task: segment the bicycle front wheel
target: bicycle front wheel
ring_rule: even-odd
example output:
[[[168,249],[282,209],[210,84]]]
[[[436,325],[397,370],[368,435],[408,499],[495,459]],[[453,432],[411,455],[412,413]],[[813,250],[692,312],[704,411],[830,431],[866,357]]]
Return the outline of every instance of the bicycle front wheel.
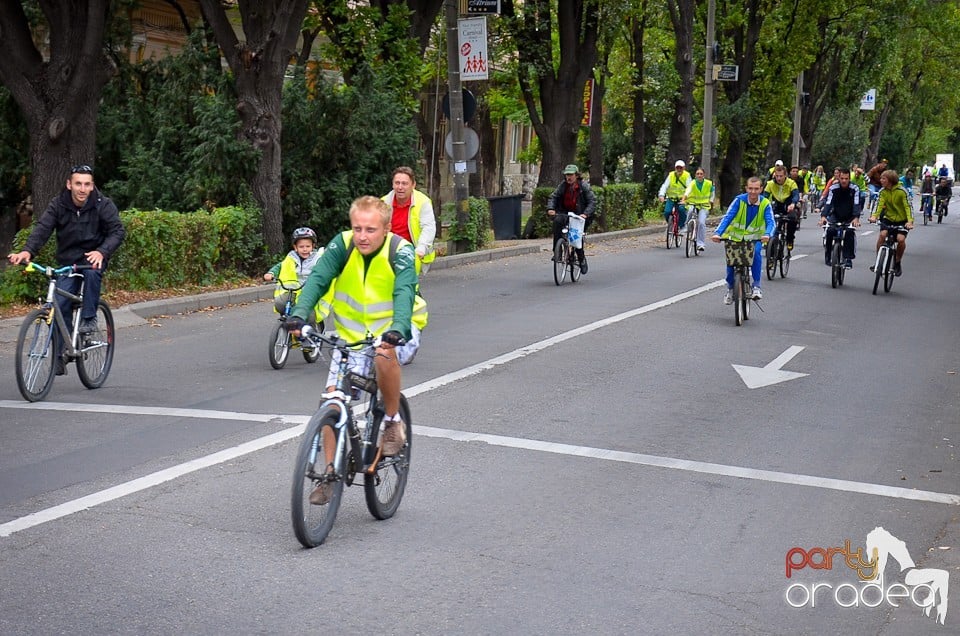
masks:
[[[773,280],[777,268],[780,243],[778,237],[775,235],[768,241],[765,267],[768,280]]]
[[[98,305],[96,318],[98,330],[89,334],[83,334],[79,336],[79,356],[77,360],[77,368],[79,377],[83,385],[89,389],[99,388],[105,381],[110,371],[114,354],[115,340],[114,320],[109,306],[101,300]]]
[[[872,290],[872,294],[876,296],[881,279],[884,277],[884,269],[886,266],[886,262],[888,249],[883,245],[877,253],[874,267],[875,275],[875,279]]]
[[[696,232],[696,222],[692,220],[687,222],[685,237],[686,241],[685,246],[685,255],[688,259],[692,255],[697,255],[695,240]]]
[[[887,261],[888,261],[884,271],[884,292],[889,293],[893,286],[895,275],[895,267],[894,260],[895,262],[894,250],[891,248],[888,252]]]
[[[562,284],[566,277],[568,257],[569,257],[569,243],[562,238],[557,240],[554,249],[553,269],[555,284],[558,286]]]
[[[741,326],[745,320],[744,310],[746,301],[744,297],[744,291],[743,286],[742,275],[739,271],[734,274],[735,278],[733,288],[733,301],[735,316],[735,322],[736,326]]]
[[[388,457],[380,457],[376,465],[372,467],[371,472],[364,472],[364,487],[366,503],[369,511],[376,519],[383,520],[392,517],[398,508],[404,493],[409,473],[412,445],[412,417],[406,397],[400,396],[400,413],[404,422],[406,437],[406,443],[397,455]],[[379,418],[374,422],[379,427]]]
[[[273,368],[278,370],[283,368],[287,360],[290,348],[290,341],[291,337],[284,328],[283,322],[277,321],[271,332],[268,352],[270,364]]]
[[[40,401],[47,396],[52,386],[55,368],[56,348],[54,326],[48,322],[48,309],[34,309],[27,316],[21,326],[18,336],[16,350],[16,377],[19,390],[24,399],[31,402]]]
[[[340,410],[334,406],[328,406],[316,412],[307,425],[298,450],[292,483],[291,500],[291,517],[295,536],[304,547],[311,548],[323,543],[332,529],[342,498],[344,483],[343,475],[337,473],[333,467],[338,432],[335,425],[339,420]],[[345,469],[347,448],[344,443],[341,465]],[[311,502],[312,495],[316,503]],[[319,491],[317,496],[312,494]]]
[[[666,245],[666,249],[671,249],[673,237],[672,236],[674,229],[674,219],[672,216],[667,220],[667,224],[665,237]]]
[[[842,269],[841,248],[839,240],[836,240],[833,247],[831,257],[831,286],[835,288],[842,284]]]

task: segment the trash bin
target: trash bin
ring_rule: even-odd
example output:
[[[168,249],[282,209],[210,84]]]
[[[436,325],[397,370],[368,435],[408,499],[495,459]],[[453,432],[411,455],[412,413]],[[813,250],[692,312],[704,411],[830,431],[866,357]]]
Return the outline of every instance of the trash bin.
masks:
[[[521,238],[521,223],[523,194],[518,194],[494,197],[488,197],[492,224],[495,240],[511,240]]]

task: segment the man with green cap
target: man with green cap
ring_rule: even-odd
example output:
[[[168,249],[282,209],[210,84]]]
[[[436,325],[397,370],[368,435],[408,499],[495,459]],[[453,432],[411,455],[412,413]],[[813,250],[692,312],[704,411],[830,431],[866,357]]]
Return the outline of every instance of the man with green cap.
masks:
[[[567,212],[573,212],[585,219],[584,234],[589,227],[594,214],[596,199],[588,183],[582,179],[577,166],[573,164],[569,164],[563,169],[564,179],[550,196],[547,203],[547,214],[553,221],[553,242],[555,246],[568,222]],[[586,274],[588,270],[587,262],[583,248],[576,248],[576,252],[580,265],[581,273]]]

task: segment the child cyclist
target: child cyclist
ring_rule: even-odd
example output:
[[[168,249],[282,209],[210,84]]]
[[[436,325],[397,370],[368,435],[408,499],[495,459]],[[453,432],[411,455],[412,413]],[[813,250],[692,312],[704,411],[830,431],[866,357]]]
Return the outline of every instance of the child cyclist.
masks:
[[[265,281],[278,280],[274,296],[275,312],[283,313],[288,294],[292,292],[294,303],[299,295],[301,287],[324,251],[321,246],[318,250],[317,243],[318,239],[315,231],[308,227],[301,227],[294,230],[292,237],[292,248],[283,260],[272,267],[263,277]],[[328,299],[322,298],[315,307],[314,322],[322,330],[322,321],[327,312],[323,309],[325,304],[329,304]],[[284,288],[280,284],[290,287],[299,287],[294,292]]]

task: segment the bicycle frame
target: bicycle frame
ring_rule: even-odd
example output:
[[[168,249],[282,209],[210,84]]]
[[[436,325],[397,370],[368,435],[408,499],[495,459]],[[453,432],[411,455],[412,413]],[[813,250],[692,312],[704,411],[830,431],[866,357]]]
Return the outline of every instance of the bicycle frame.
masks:
[[[83,275],[78,272],[82,267],[70,266],[54,269],[42,267],[30,262],[31,268],[48,276],[48,291],[42,307],[48,311],[47,322],[56,324],[58,333],[63,340],[64,352],[68,357],[76,357],[79,353],[77,346],[79,327],[78,312],[71,318],[72,326],[72,331],[62,314],[59,303],[55,300],[57,295],[70,299],[73,304],[82,304],[84,287]],[[66,274],[70,277],[81,277],[81,282],[79,294],[73,294],[57,287],[58,275]]]

